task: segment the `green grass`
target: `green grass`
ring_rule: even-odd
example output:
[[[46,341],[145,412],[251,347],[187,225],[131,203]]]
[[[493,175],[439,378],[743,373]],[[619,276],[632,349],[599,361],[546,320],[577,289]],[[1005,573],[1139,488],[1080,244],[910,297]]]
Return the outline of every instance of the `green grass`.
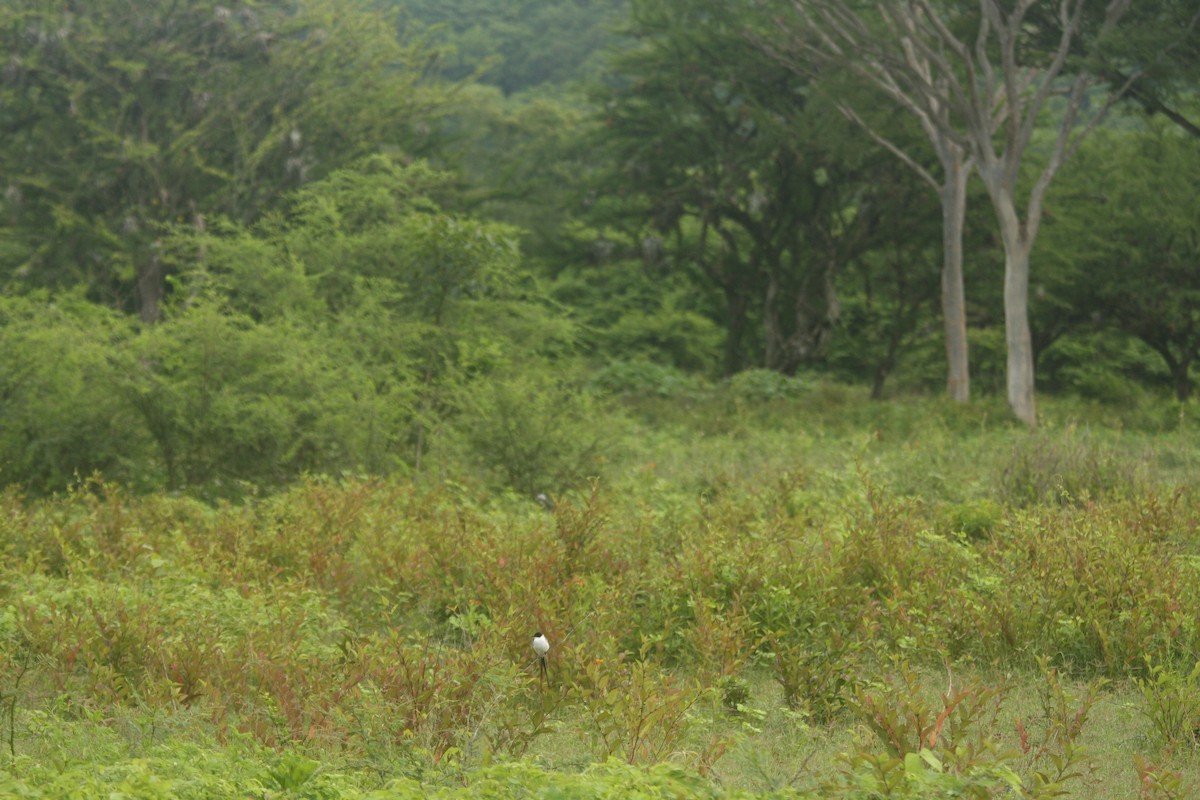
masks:
[[[1190,710],[1198,697],[1192,670],[1200,644],[1200,568],[1194,476],[1200,440],[1190,419],[1151,409],[1120,413],[1069,401],[1044,402],[1045,426],[1032,434],[1013,425],[991,400],[963,408],[913,397],[878,405],[846,386],[815,385],[797,397],[748,399],[732,393],[630,402],[596,428],[615,437],[596,483],[560,493],[554,515],[524,497],[488,488],[495,475],[439,464],[439,480],[317,479],[244,504],[211,507],[182,496],[131,496],[115,486],[89,481],[65,497],[29,502],[10,490],[0,505],[0,796],[289,797],[526,796],[540,787],[563,796],[795,795],[835,798],[956,796],[1178,798],[1200,782]],[[553,641],[550,683],[539,682],[527,641],[536,628]]]

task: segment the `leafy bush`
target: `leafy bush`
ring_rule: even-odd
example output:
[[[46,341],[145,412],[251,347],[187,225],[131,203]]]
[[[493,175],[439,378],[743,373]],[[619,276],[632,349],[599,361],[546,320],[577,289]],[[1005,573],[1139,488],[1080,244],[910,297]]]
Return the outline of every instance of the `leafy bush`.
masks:
[[[700,382],[675,368],[644,360],[614,361],[595,372],[591,379],[591,385],[608,394],[630,396],[644,396],[681,399],[688,399],[701,394]]]
[[[962,534],[973,540],[987,539],[995,528],[1003,519],[1003,508],[992,499],[979,499],[950,505],[942,509],[940,514],[942,527],[952,533]]]
[[[142,417],[142,425],[153,437],[167,488],[197,487],[217,496],[237,494],[239,481],[268,487],[281,484],[311,470],[353,470],[365,463],[386,464],[388,452],[395,454],[395,435],[412,404],[411,393],[392,384],[381,397],[370,377],[351,360],[341,357],[337,341],[323,340],[288,322],[261,323],[222,311],[213,303],[197,303],[143,334],[135,344],[139,364],[122,380],[124,395]]]
[[[1171,665],[1156,662],[1147,656],[1147,675],[1135,681],[1143,701],[1140,710],[1152,724],[1154,732],[1162,744],[1170,749],[1200,747],[1200,662],[1195,663],[1189,671],[1181,671]]]
[[[621,658],[614,663],[594,660],[584,668],[573,688],[589,720],[591,733],[599,753],[605,757],[618,755],[630,763],[649,764],[659,763],[678,750],[691,723],[690,711],[708,689],[692,681],[681,681],[648,661]]]
[[[602,336],[604,352],[619,353],[623,359],[637,360],[641,359],[668,364],[677,369],[697,371],[708,369],[717,362],[723,331],[709,319],[694,312],[669,308],[659,308],[650,312],[632,311],[621,316]]]
[[[53,300],[45,296],[0,298],[0,484],[19,483],[35,495],[61,491],[97,472],[141,486],[152,485],[144,462],[149,441],[136,424],[135,411],[123,402],[119,388],[128,371],[135,368],[127,354],[134,327],[118,315],[68,294]]]
[[[825,629],[810,635],[811,643],[802,643],[783,639],[772,645],[774,674],[783,691],[784,702],[790,709],[805,712],[815,724],[824,726],[830,724],[846,706],[857,686],[863,665],[864,643]],[[826,633],[823,641],[819,633]]]
[[[946,690],[932,700],[916,672],[904,661],[896,662],[892,673],[857,691],[852,706],[858,718],[884,747],[884,754],[864,747],[848,755],[839,781],[825,788],[833,796],[856,798],[890,797],[919,799],[935,796],[987,797],[1006,796],[1009,791],[1028,798],[1054,798],[1070,792],[1069,784],[1082,783],[1091,758],[1079,741],[1086,718],[1099,697],[1093,685],[1081,698],[1065,690],[1055,672],[1043,669],[1043,717],[1041,730],[1030,730],[1018,721],[1015,740],[1006,744],[999,720],[1008,696],[1007,687],[970,683],[956,687],[952,673]]]
[[[1086,334],[1069,334],[1057,340],[1038,356],[1039,370],[1047,374],[1047,382],[1054,386],[1068,389],[1084,397],[1110,404],[1121,404],[1132,408],[1145,398],[1145,379],[1150,376],[1155,384],[1169,385],[1170,376],[1164,374],[1160,357],[1140,341],[1113,331],[1102,330]]]
[[[776,371],[763,369],[750,369],[737,373],[728,380],[728,394],[736,402],[760,403],[794,399],[808,392],[812,388],[803,378],[785,375]]]
[[[519,375],[481,379],[466,387],[456,427],[472,457],[498,484],[530,497],[542,492],[553,494],[582,485],[601,471],[604,458],[614,449],[616,415],[603,409],[601,403],[566,380],[545,372],[527,372]]]

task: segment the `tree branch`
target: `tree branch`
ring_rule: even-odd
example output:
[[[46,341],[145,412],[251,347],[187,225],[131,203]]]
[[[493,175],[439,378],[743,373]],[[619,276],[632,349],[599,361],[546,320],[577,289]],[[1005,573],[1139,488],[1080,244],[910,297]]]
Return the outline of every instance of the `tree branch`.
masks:
[[[861,127],[872,139],[896,156],[916,173],[921,180],[928,184],[936,191],[941,191],[941,185],[928,171],[907,153],[877,131],[851,108],[840,102],[837,106],[841,113]]]

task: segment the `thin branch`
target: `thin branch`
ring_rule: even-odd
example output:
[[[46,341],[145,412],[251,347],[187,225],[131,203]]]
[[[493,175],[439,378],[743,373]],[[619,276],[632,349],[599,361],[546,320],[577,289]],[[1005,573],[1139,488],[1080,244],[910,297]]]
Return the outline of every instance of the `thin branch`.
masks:
[[[839,103],[837,107],[841,113],[860,127],[875,141],[897,157],[914,171],[920,179],[927,183],[936,191],[941,191],[941,184],[921,165],[907,153],[888,139],[880,134],[868,123],[851,108],[845,104]]]
[[[1117,91],[1110,94],[1099,110],[1074,137],[1069,136],[1079,107],[1079,102],[1072,102],[1067,114],[1062,122],[1051,157],[1031,190],[1026,215],[1031,227],[1030,238],[1036,234],[1036,228],[1039,223],[1045,194],[1051,181],[1062,165],[1074,155],[1088,135],[1102,122],[1110,110],[1132,86],[1138,76],[1134,75],[1129,77]],[[1082,100],[1082,90],[1078,96]]]
[[[1053,82],[1061,72],[1068,56],[1074,35],[1080,28],[1084,4],[1083,0],[1062,0],[1059,11],[1062,29],[1058,46],[1050,64],[1041,72],[1040,83],[1034,95],[1026,104],[1027,113],[1021,124],[1017,139],[1012,143],[1016,148],[1017,162],[1032,137],[1040,111],[1053,88]],[[1011,175],[1014,182],[1017,176]]]

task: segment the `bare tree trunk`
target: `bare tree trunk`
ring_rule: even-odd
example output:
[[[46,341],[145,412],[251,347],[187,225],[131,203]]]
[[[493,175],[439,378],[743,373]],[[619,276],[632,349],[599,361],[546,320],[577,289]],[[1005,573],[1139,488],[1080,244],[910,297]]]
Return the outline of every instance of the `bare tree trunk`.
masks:
[[[1034,361],[1033,346],[1028,314],[1028,293],[1030,270],[1030,254],[1032,241],[1015,205],[1011,186],[986,181],[989,185],[1005,251],[1004,300],[1007,359],[1007,399],[1015,416],[1032,428],[1037,425],[1034,385]]]
[[[945,173],[941,196],[943,215],[943,244],[942,303],[945,331],[945,343],[948,369],[947,390],[953,401],[967,403],[970,397],[969,360],[965,305],[965,287],[963,273],[963,233],[965,224],[966,186],[970,171],[965,164],[961,148],[955,148],[956,159],[944,159]]]
[[[1028,316],[1029,255],[1026,247],[1006,252],[1004,293],[1005,303],[1005,326],[1007,353],[1007,398],[1015,416],[1032,428],[1037,424],[1034,387],[1034,363],[1032,341]]]

